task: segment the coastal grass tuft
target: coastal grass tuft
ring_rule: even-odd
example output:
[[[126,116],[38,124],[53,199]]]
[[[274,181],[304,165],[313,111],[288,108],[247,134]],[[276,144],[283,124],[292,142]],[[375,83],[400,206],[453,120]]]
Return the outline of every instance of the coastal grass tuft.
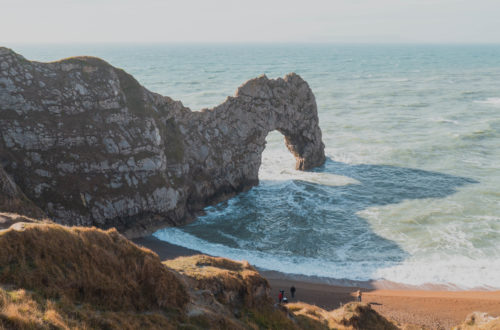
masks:
[[[477,312],[473,312],[467,316],[466,320],[460,325],[453,327],[453,330],[491,330],[500,329],[500,317],[494,317],[485,313]]]
[[[275,308],[272,306],[265,306],[266,305],[248,309],[246,309],[243,311],[241,319],[243,323],[251,328],[258,329],[277,329],[275,330],[284,329],[311,329],[301,327],[295,322],[290,318],[288,317],[286,312],[280,308]]]
[[[196,256],[182,257],[172,260],[165,261],[164,264],[168,267],[191,279],[195,280],[196,289],[210,290],[220,303],[226,304],[250,307],[270,303],[269,293],[269,285],[266,279],[261,276],[247,261],[239,262],[223,258],[213,257],[205,255],[194,255]]]
[[[327,311],[319,307],[300,302],[287,304],[288,310],[293,314],[301,328],[310,329],[374,329],[389,330],[398,329],[398,327],[375,311],[367,304],[352,302],[347,304],[340,308],[331,311]]]

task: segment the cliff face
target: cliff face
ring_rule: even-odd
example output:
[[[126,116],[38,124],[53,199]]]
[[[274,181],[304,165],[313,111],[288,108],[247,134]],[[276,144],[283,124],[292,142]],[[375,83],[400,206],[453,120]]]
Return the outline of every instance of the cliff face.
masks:
[[[294,73],[273,81],[264,76],[248,81],[238,88],[236,94],[217,107],[194,112],[177,101],[148,91],[127,73],[97,58],[79,57],[48,63],[30,62],[7,48],[0,48],[0,180],[10,180],[16,185],[5,184],[27,197],[28,201],[59,223],[84,226],[116,227],[130,237],[142,235],[164,225],[175,225],[184,223],[205,206],[228,198],[257,184],[259,167],[267,133],[278,129],[285,137],[285,143],[296,159],[296,168],[303,170],[322,165],[325,159],[314,95],[305,81]],[[0,200],[3,211],[20,211],[12,209]]]

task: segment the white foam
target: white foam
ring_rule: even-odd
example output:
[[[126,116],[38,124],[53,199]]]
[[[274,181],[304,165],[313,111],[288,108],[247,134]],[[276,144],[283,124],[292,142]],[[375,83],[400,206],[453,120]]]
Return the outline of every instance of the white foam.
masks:
[[[430,121],[440,123],[448,123],[457,125],[460,123],[456,120],[447,119],[443,117],[432,117],[431,116]]]
[[[252,251],[235,248],[231,248],[221,244],[207,242],[192,235],[188,234],[177,228],[168,228],[157,232],[153,235],[161,240],[177,245],[200,251],[206,254],[225,257],[236,260],[245,260],[258,267],[270,270],[274,270],[287,273],[291,273],[340,279],[351,279],[360,281],[371,280],[370,271],[376,269],[379,265],[376,263],[365,262],[361,263],[351,262],[331,262],[295,256],[280,256],[260,251]]]
[[[383,278],[394,282],[413,285],[436,284],[452,285],[462,289],[485,288],[500,288],[500,284],[498,280],[500,277],[500,265],[497,260],[483,258],[485,259],[475,260],[467,257],[455,256],[447,260],[441,255],[436,254],[427,260],[415,261],[410,260],[394,266],[378,269],[375,273],[375,278]]]
[[[340,186],[352,184],[360,184],[360,182],[352,178],[345,176],[332,174],[328,173],[312,172],[308,172],[300,171],[289,169],[284,169],[278,172],[270,171],[266,171],[265,169],[259,173],[259,179],[262,180],[283,181],[288,180],[298,180],[307,182],[316,183],[323,185],[332,186]]]
[[[493,98],[488,98],[484,100],[479,100],[473,101],[476,103],[487,104],[496,106],[500,106],[500,98],[498,97],[491,97]]]
[[[484,288],[492,289],[500,287],[498,280],[500,276],[500,264],[496,260],[485,258],[477,260],[461,256],[447,257],[437,254],[432,255],[424,260],[416,260],[411,257],[401,263],[393,262],[351,262],[347,261],[335,262],[325,260],[292,256],[282,256],[260,251],[252,251],[228,247],[221,244],[211,243],[200,239],[177,228],[168,228],[157,232],[153,235],[161,240],[212,255],[221,256],[237,260],[246,260],[252,264],[263,269],[274,270],[281,272],[323,277],[335,279],[347,279],[359,281],[380,280],[386,280],[398,283],[413,285],[440,284],[455,287],[461,289]]]
[[[295,170],[295,160],[292,154],[286,148],[283,142],[283,138],[281,134],[277,132],[272,132],[267,137],[268,144],[262,155],[262,163],[259,172],[259,180],[264,181],[278,181],[297,180],[331,186],[340,186],[352,184],[360,184],[359,181],[349,177],[329,173],[301,171]]]

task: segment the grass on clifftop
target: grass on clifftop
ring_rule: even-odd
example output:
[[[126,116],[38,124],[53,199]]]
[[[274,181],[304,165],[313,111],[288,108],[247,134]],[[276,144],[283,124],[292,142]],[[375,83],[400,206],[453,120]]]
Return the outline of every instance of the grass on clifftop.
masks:
[[[352,302],[345,305],[340,308],[331,311],[327,311],[319,307],[304,303],[299,302],[295,303],[291,303],[287,305],[288,310],[294,314],[301,328],[308,329],[368,329],[391,330],[397,330],[398,327],[376,312],[367,304]]]
[[[163,262],[165,265],[183,275],[195,280],[196,289],[210,290],[219,301],[224,304],[241,305],[248,307],[252,307],[264,304],[272,304],[268,294],[270,289],[268,282],[251,266],[246,262],[238,262],[224,258],[220,258],[203,255],[194,255],[196,256],[184,257]]]
[[[146,249],[140,248],[126,239],[114,229],[103,231],[95,228],[67,227],[54,224],[46,225],[27,225],[23,231],[10,230],[0,233],[0,283],[10,284],[37,292],[48,298],[64,298],[81,303],[87,303],[113,310],[134,310],[141,311],[153,308],[182,308],[187,301],[185,290],[177,278],[162,265],[157,255]]]
[[[162,264],[158,256],[149,250],[140,248],[126,239],[113,229],[106,231],[93,228],[66,227],[54,224],[25,224],[22,230],[8,229],[0,232],[0,328],[42,329],[47,328],[65,329],[70,328],[91,329],[98,328],[105,329],[174,328],[173,324],[182,323],[184,319],[183,308],[190,299],[183,285],[177,277]]]

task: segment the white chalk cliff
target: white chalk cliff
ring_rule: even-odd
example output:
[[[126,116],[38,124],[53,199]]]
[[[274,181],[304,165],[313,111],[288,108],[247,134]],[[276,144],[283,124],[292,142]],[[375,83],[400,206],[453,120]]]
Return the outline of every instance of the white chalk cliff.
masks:
[[[302,170],[322,165],[325,158],[314,95],[306,82],[294,72],[280,79],[269,79],[263,76],[248,81],[238,88],[235,95],[214,108],[192,111],[180,102],[149,91],[138,83],[132,76],[100,59],[91,57],[77,57],[49,63],[29,61],[9,49],[0,47],[0,211],[19,211],[19,205],[26,202],[25,213],[39,217],[40,209],[52,219],[63,224],[105,227],[116,227],[130,237],[144,235],[161,226],[184,224],[205,206],[227,199],[258,184],[258,172],[267,134],[276,129],[285,136],[286,145],[296,158],[296,168]]]

